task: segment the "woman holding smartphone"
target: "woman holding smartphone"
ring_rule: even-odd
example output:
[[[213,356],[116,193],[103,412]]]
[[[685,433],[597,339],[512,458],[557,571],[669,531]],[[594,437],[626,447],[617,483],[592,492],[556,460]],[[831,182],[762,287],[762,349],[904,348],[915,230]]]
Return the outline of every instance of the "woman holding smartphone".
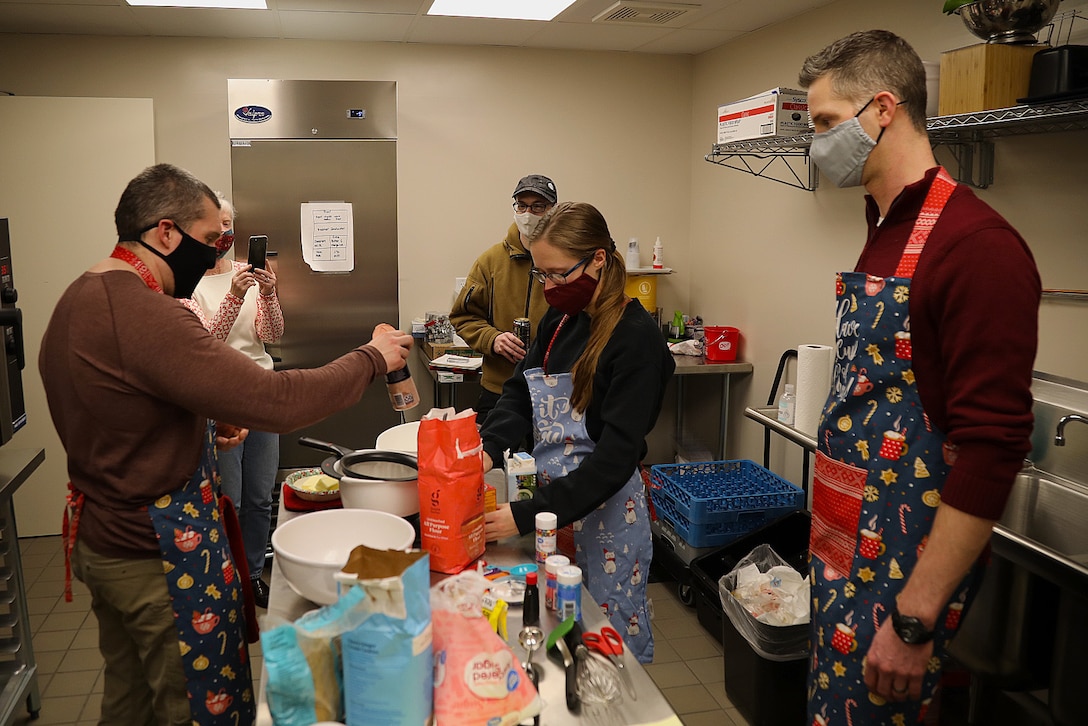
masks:
[[[217,192],[221,205],[221,221],[223,235],[217,243],[218,257],[215,266],[202,277],[191,299],[182,299],[182,303],[196,314],[205,328],[216,337],[249,356],[264,368],[273,369],[273,362],[264,345],[278,341],[283,334],[284,322],[276,291],[277,277],[267,264],[261,268],[227,258],[234,241],[233,227],[234,211],[232,204],[221,194]],[[268,588],[261,578],[270,529],[272,497],[279,460],[279,438],[277,434],[251,430],[244,442],[232,450],[218,454],[222,490],[233,502],[237,508],[255,602],[259,607],[267,608]]]

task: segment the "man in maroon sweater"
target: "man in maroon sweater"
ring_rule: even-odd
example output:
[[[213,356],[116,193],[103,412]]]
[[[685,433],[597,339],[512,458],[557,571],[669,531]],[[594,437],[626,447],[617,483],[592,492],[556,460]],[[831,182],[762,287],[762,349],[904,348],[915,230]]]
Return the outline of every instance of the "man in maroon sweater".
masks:
[[[939,681],[940,655],[972,599],[981,571],[980,560],[1030,443],[1032,424],[1031,374],[1036,348],[1040,281],[1030,252],[1020,235],[999,215],[937,165],[927,136],[925,75],[920,59],[905,41],[886,31],[867,31],[843,38],[805,61],[800,75],[815,132],[810,154],[825,178],[840,186],[865,185],[869,236],[854,271],[840,274],[836,291],[836,358],[832,389],[821,423],[813,493],[812,575],[813,652],[810,666],[808,722],[911,723],[921,720]]]

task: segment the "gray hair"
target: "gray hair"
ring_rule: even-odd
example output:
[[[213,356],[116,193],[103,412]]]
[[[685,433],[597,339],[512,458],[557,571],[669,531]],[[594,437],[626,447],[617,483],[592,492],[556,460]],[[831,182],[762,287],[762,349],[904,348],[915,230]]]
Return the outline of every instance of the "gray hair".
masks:
[[[230,210],[232,222],[237,216],[236,210],[233,204],[222,191],[216,190],[214,193],[220,204],[220,209],[226,208]]]
[[[213,190],[186,170],[169,164],[160,164],[147,168],[128,183],[115,210],[115,226],[120,239],[135,239],[141,231],[153,226],[163,219],[170,219],[177,225],[186,230],[204,214],[204,199],[211,199],[217,209],[221,206]]]
[[[804,61],[799,77],[801,87],[806,89],[819,78],[828,75],[833,93],[860,106],[881,91],[890,91],[902,102],[915,128],[924,133],[926,129],[926,117],[927,93],[924,67],[920,58],[911,46],[899,36],[884,30],[868,30],[854,33],[836,41]]]

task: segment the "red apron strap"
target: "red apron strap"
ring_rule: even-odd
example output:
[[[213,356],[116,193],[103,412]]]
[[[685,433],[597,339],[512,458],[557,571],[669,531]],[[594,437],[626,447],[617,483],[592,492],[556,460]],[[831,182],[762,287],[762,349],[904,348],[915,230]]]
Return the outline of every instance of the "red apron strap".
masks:
[[[73,552],[78,534],[78,526],[85,500],[85,494],[75,489],[71,482],[67,482],[68,490],[66,501],[62,526],[62,540],[64,552],[65,574],[64,596],[66,602],[73,602],[72,586],[71,556]]]
[[[942,166],[933,181],[904,250],[894,275],[898,277],[912,278],[923,249],[930,234],[952,193],[956,187],[956,183]]]

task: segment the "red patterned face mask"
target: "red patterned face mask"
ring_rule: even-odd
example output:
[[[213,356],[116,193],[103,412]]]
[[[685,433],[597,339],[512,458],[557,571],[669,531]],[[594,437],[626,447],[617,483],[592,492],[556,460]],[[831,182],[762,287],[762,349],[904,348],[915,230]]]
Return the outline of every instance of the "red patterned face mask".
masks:
[[[233,245],[235,236],[232,228],[223,233],[221,237],[216,241],[215,245],[217,252],[217,258],[222,259],[229,251]]]

